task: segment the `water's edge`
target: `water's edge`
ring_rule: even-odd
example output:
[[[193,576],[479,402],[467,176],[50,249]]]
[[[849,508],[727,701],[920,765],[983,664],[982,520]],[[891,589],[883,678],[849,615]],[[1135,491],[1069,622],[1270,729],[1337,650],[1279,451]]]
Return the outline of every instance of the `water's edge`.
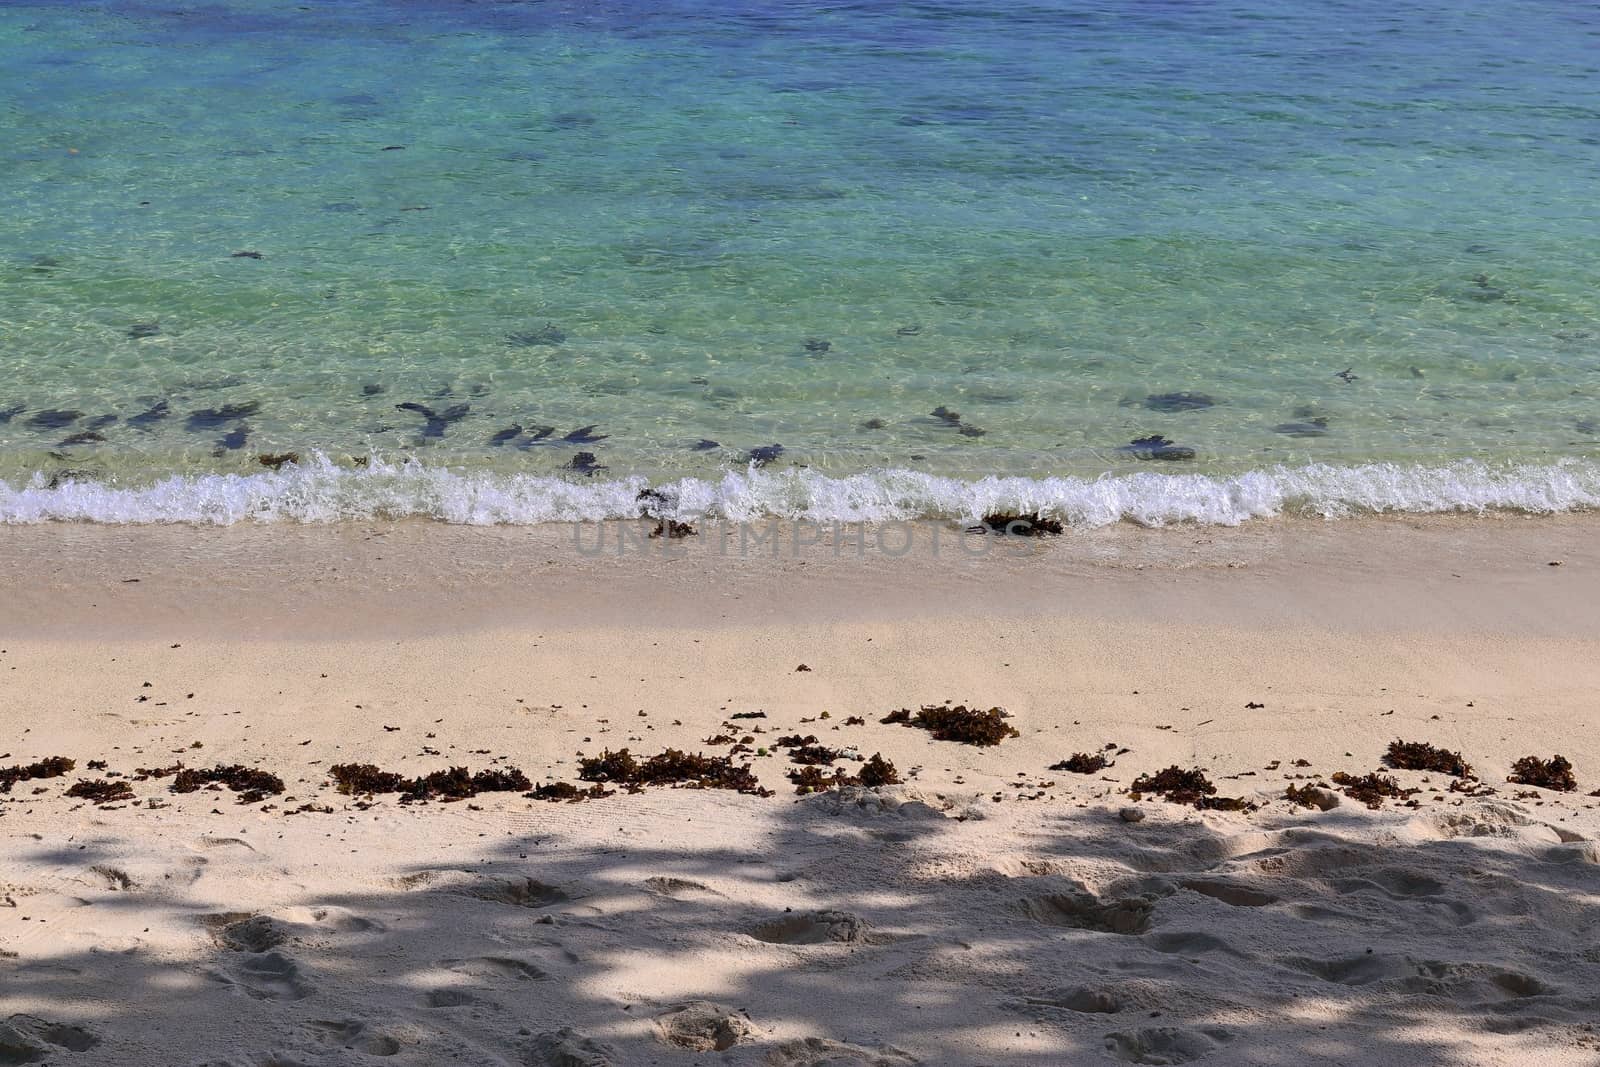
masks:
[[[1468,460],[1437,466],[1391,464],[1276,466],[1232,476],[1147,473],[1077,477],[955,479],[895,468],[834,478],[804,469],[768,471],[753,467],[712,481],[689,478],[652,485],[643,477],[582,481],[547,476],[463,471],[374,456],[366,467],[352,470],[316,454],[303,464],[252,474],[173,475],[141,486],[77,479],[51,484],[42,473],[17,486],[0,480],[0,523],[83,522],[110,524],[186,523],[223,526],[243,522],[329,523],[350,520],[420,518],[465,525],[512,525],[650,517],[748,522],[767,518],[829,523],[861,523],[930,519],[970,522],[997,512],[1037,513],[1080,529],[1120,523],[1226,525],[1283,515],[1336,518],[1354,515],[1511,512],[1550,514],[1600,508],[1600,463],[1573,459],[1544,464],[1491,465]]]

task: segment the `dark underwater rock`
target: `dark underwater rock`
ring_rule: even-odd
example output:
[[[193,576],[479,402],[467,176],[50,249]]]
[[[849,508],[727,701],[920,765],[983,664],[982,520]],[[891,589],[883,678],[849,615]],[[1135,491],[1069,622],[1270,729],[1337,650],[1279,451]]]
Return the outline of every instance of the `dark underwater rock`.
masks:
[[[1298,421],[1282,423],[1274,427],[1274,432],[1288,436],[1300,438],[1320,437],[1328,434],[1328,419],[1324,417],[1315,417],[1304,421]]]
[[[215,408],[192,411],[186,421],[186,429],[192,432],[205,429],[216,429],[255,414],[261,410],[260,401],[251,401],[241,404],[228,404]]]
[[[758,467],[763,467],[781,456],[785,450],[781,444],[772,444],[753,448],[747,453],[746,461]]]
[[[1180,391],[1168,393],[1148,395],[1143,402],[1145,407],[1153,411],[1172,413],[1206,409],[1216,405],[1218,401],[1210,395],[1198,392]]]
[[[564,343],[567,337],[566,333],[548,321],[545,325],[535,330],[514,332],[506,335],[506,343],[515,347],[536,347],[543,346],[554,347]]]
[[[596,434],[592,432],[597,428],[597,424],[590,424],[571,431],[562,438],[563,442],[574,443],[593,443],[609,438],[608,434]]]
[[[1152,435],[1147,437],[1136,439],[1118,450],[1132,455],[1141,460],[1179,461],[1194,459],[1197,454],[1193,448],[1177,445],[1162,435]]]
[[[523,431],[521,424],[515,424],[494,433],[487,442],[491,447],[499,447],[521,435]]]
[[[60,429],[75,422],[84,415],[81,411],[52,409],[38,412],[25,421],[25,425],[37,429]]]
[[[158,402],[140,414],[130,417],[127,421],[127,425],[143,430],[169,417],[170,409],[167,401],[163,400]]]
[[[573,456],[564,467],[568,469],[591,476],[596,472],[608,469],[605,465],[598,464],[594,452],[580,451]]]
[[[426,438],[442,438],[448,426],[470,414],[470,404],[457,404],[438,413],[428,406],[415,402],[404,402],[396,405],[396,410],[413,412],[423,415],[426,421],[421,434]]]
[[[92,430],[85,430],[68,436],[60,442],[58,447],[67,447],[84,444],[105,442],[106,438],[101,434]]]

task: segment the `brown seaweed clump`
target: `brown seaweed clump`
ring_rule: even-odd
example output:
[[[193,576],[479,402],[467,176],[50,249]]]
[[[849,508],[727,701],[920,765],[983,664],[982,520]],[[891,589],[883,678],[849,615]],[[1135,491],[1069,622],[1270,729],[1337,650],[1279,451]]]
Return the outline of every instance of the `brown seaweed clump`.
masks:
[[[1572,771],[1572,764],[1557,753],[1548,762],[1532,755],[1519,758],[1512,766],[1512,774],[1507,778],[1508,782],[1558,791],[1573,791],[1577,789],[1577,783]]]
[[[605,789],[600,785],[596,784],[587,789],[581,789],[567,782],[555,782],[538,786],[523,795],[528,799],[542,800],[553,803],[564,802],[576,802],[585,800],[598,799],[614,795],[614,791]]]
[[[1189,805],[1202,810],[1237,811],[1253,811],[1257,806],[1241,798],[1215,796],[1216,787],[1199,768],[1184,769],[1173,765],[1153,775],[1142,775],[1136,778],[1129,788],[1129,793],[1137,798],[1145,794],[1157,795],[1171,803]]]
[[[1158,794],[1172,803],[1196,804],[1203,799],[1216,793],[1216,787],[1199,768],[1184,770],[1175,764],[1153,775],[1139,775],[1130,786],[1130,794]]]
[[[1081,774],[1092,774],[1113,765],[1102,753],[1089,754],[1079,752],[1065,760],[1052,765],[1048,769],[1058,771],[1063,771]]]
[[[1383,762],[1395,769],[1436,772],[1460,778],[1475,778],[1471,765],[1466,762],[1461,753],[1442,749],[1426,743],[1395,740],[1390,743]]]
[[[1013,536],[1041,537],[1046,535],[1057,536],[1062,534],[1064,527],[1060,521],[1043,516],[1037,512],[1029,513],[997,512],[983,516],[983,525],[996,532]]]
[[[1299,807],[1321,809],[1323,806],[1316,787],[1308,784],[1299,786],[1291,784],[1285,789],[1285,799]]]
[[[1374,810],[1381,808],[1385,798],[1406,799],[1417,793],[1418,789],[1402,789],[1392,777],[1375,773],[1371,773],[1361,776],[1354,776],[1341,771],[1330,776],[1333,782],[1343,787],[1343,793]]]
[[[960,705],[924,705],[915,714],[905,708],[891,713],[879,721],[884,724],[898,724],[922,728],[930,732],[935,739],[959,742],[981,747],[998,745],[1005,739],[1020,736],[1019,732],[1003,721],[1010,716],[1003,708],[997,707],[981,710]]]
[[[220,764],[210,770],[185,768],[176,771],[169,789],[174,793],[191,793],[210,785],[225,786],[239,795],[239,803],[255,803],[269,796],[283,794],[285,787],[281,778],[272,773],[239,765],[225,766]]]
[[[0,793],[10,793],[15,782],[48,778],[61,777],[76,767],[75,761],[67,757],[55,756],[27,765],[15,765],[0,769]]]
[[[825,774],[819,766],[808,765],[790,770],[786,775],[795,786],[797,795],[807,795],[858,783],[857,779],[849,774],[842,768],[834,768],[831,774]]]
[[[803,795],[853,785],[875,788],[900,783],[898,771],[892,763],[882,757],[880,753],[874,753],[862,766],[859,772],[853,775],[849,774],[842,768],[834,768],[831,776],[815,765],[807,765],[788,771],[788,777],[796,786],[796,794]]]
[[[329,773],[341,793],[352,795],[373,795],[401,792],[407,780],[403,775],[382,771],[374,765],[342,764],[331,767]]]
[[[98,805],[119,801],[133,800],[135,795],[127,782],[101,779],[80,779],[65,792],[67,796],[87,800]]]
[[[663,518],[657,520],[656,526],[648,536],[652,539],[679,539],[696,535],[697,531],[693,525],[685,522]]]
[[[466,767],[454,767],[415,778],[381,770],[373,765],[342,764],[331,767],[329,773],[342,794],[357,795],[400,793],[402,803],[424,802],[431,799],[455,800],[469,798],[485,792],[501,792],[524,791],[532,787],[531,781],[517,768],[491,769],[471,774]]]
[[[773,791],[763,788],[748,765],[735,766],[729,756],[708,756],[669,749],[640,762],[626,748],[615,752],[606,749],[599,757],[579,759],[579,778],[585,781],[618,784],[636,792],[646,786],[663,785],[702,789],[725,789],[756,796],[771,796]]]
[[[897,784],[901,781],[896,767],[878,753],[874,753],[864,764],[857,776],[860,785],[871,788],[875,788],[887,785]]]
[[[831,765],[845,754],[841,751],[817,744],[818,738],[814,735],[795,735],[781,736],[773,743],[773,747],[788,749],[791,761],[797,764],[818,765]]]
[[[599,783],[628,784],[638,770],[638,764],[627,748],[615,753],[608,749],[603,751],[601,756],[581,759],[579,776],[581,780]]]

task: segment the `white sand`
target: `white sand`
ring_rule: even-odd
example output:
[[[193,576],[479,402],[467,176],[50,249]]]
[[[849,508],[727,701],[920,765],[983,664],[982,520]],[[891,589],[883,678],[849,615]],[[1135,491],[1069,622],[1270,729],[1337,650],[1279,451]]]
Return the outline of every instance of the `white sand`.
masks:
[[[60,754],[79,761],[67,778],[18,783],[0,805],[0,1064],[623,1064],[1588,1064],[1600,1062],[1600,897],[1600,744],[1592,725],[1600,679],[1600,526],[1581,519],[1346,523],[1071,537],[1017,559],[837,558],[821,548],[783,559],[582,560],[557,531],[464,531],[417,525],[335,530],[126,531],[58,528],[0,531],[6,600],[0,624],[0,767]],[[764,710],[758,744],[794,731],[891,759],[910,783],[878,792],[794,798],[782,754],[752,760],[774,798],[664,789],[571,805],[484,794],[466,803],[359,807],[326,782],[331,763],[370,762],[406,772],[516,765],[534,779],[573,779],[578,752],[696,747],[734,713]],[[1461,749],[1496,796],[1445,793],[1445,776],[1393,771],[1419,806],[1295,808],[1281,798],[1288,776],[1372,771],[1394,737]],[[243,762],[281,773],[293,798],[240,806],[227,791],[170,795],[160,780],[133,783],[139,802],[100,809],[61,795],[98,758],[110,769]],[[891,709],[947,699],[1005,705],[1022,736],[984,750],[877,721]],[[1119,817],[1132,779],[1174,763],[1205,767],[1222,792],[1262,803],[1251,814],[1205,812],[1145,798],[1136,824]],[[1503,781],[1517,756],[1559,752],[1575,763],[1579,792],[1530,791]],[[1048,771],[1051,762],[1113,742],[1131,749],[1099,776]],[[307,802],[335,813],[285,814]]]

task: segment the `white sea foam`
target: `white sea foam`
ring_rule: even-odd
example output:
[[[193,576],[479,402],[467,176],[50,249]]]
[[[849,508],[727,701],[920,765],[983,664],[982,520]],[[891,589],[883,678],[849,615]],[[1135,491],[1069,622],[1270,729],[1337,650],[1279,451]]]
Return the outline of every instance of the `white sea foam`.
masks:
[[[834,478],[811,470],[744,470],[714,480],[686,479],[655,486],[669,503],[658,512],[680,518],[706,517],[742,521],[773,517],[822,522],[877,522],[924,518],[969,521],[996,511],[1039,512],[1080,528],[1116,523],[1229,525],[1284,514],[1336,517],[1354,514],[1510,511],[1549,513],[1600,507],[1600,463],[1568,459],[1551,464],[1492,466],[1469,460],[1441,466],[1395,465],[1272,467],[1232,476],[1146,473],[1097,477],[989,477],[965,480],[891,469]],[[645,478],[581,481],[543,476],[453,470],[375,458],[366,469],[344,469],[319,456],[276,472],[171,476],[143,486],[72,480],[52,487],[39,474],[20,487],[0,481],[0,522],[80,521],[119,524],[156,523],[230,524],[244,521],[322,523],[351,519],[422,517],[457,524],[521,524],[634,517]]]

